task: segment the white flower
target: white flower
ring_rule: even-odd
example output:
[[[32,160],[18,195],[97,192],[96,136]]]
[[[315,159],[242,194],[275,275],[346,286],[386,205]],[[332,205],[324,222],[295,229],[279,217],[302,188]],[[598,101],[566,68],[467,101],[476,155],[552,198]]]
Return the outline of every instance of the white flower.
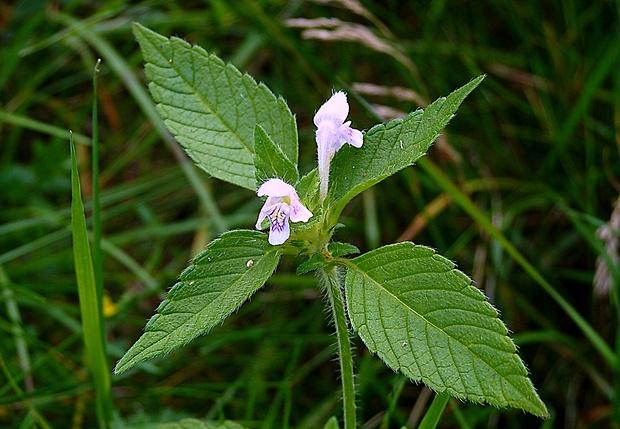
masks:
[[[289,219],[293,222],[307,222],[313,215],[307,208],[302,205],[296,192],[294,187],[279,179],[270,179],[258,188],[257,194],[259,197],[267,195],[268,197],[260,212],[256,225],[256,229],[262,229],[262,221],[268,217],[270,224],[269,243],[273,245],[278,245],[283,243],[289,238],[290,234]]]
[[[318,149],[318,163],[320,182],[320,197],[322,201],[327,196],[330,163],[336,152],[346,143],[348,143],[358,148],[362,146],[363,142],[363,136],[361,132],[350,127],[351,121],[344,122],[348,115],[349,107],[345,93],[340,91],[333,94],[331,98],[323,104],[314,116],[314,123],[317,127],[316,133],[316,137]]]

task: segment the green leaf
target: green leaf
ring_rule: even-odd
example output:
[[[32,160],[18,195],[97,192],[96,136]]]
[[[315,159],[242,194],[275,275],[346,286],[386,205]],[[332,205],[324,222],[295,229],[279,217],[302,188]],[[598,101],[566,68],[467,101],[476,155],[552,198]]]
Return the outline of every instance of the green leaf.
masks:
[[[326,423],[323,428],[324,429],[340,429],[340,427],[337,418],[334,416],[332,416]]]
[[[229,420],[225,421],[221,424],[209,423],[193,418],[186,418],[176,422],[169,422],[152,424],[152,429],[244,429],[244,427],[237,423]]]
[[[88,238],[87,227],[81,193],[79,174],[73,138],[71,133],[70,141],[72,198],[71,205],[71,224],[73,243],[73,252],[84,342],[88,355],[88,363],[96,393],[96,410],[100,427],[108,427],[113,418],[113,409],[110,374],[105,346],[105,334],[103,329],[104,325],[100,318],[101,313],[96,284],[95,275]]]
[[[254,128],[259,123],[290,161],[296,166],[298,154],[298,140],[295,119],[283,98],[276,98],[266,86],[255,81],[248,74],[243,74],[233,66],[225,63],[218,57],[175,37],[167,38],[138,24],[134,24],[134,33],[140,45],[146,64],[146,74],[150,82],[149,88],[167,127],[196,163],[200,167],[215,177],[252,190],[256,190],[253,156],[254,152]]]
[[[301,178],[295,187],[302,203],[313,213],[316,218],[319,218],[319,211],[322,203],[319,200],[319,178],[318,169],[315,168]]]
[[[254,162],[255,172],[257,184],[259,185],[272,178],[279,178],[287,183],[292,185],[296,184],[299,179],[299,174],[296,165],[291,162],[282,151],[267,134],[261,125],[256,125],[254,135],[254,151],[255,149]]]
[[[364,134],[364,143],[360,149],[346,144],[340,149],[333,159],[330,171],[330,189],[328,197],[333,203],[335,208],[334,212],[336,219],[346,204],[355,196],[365,190],[418,160],[428,149],[451,119],[466,96],[478,86],[485,76],[482,75],[445,97],[440,98],[431,104],[424,110],[416,110],[403,119],[395,119],[386,124],[377,125]]]
[[[346,296],[350,318],[353,326],[371,352],[377,353],[390,368],[401,372],[414,381],[421,381],[434,390],[474,402],[485,402],[500,407],[509,406],[519,408],[541,417],[547,416],[546,407],[538,396],[518,355],[516,349],[496,311],[466,275],[456,269],[453,263],[437,254],[432,249],[406,242],[383,247],[347,261]]]
[[[328,251],[331,253],[332,257],[339,257],[352,254],[359,254],[360,250],[355,246],[351,244],[347,243],[337,242],[330,242],[328,245]]]
[[[299,275],[305,274],[309,272],[317,270],[324,267],[328,265],[327,261],[323,257],[323,256],[317,253],[313,253],[310,258],[299,265],[296,272]]]
[[[181,273],[179,281],[169,292],[167,298],[158,307],[157,312],[146,325],[145,332],[116,365],[115,371],[118,375],[144,360],[165,354],[189,342],[196,337],[207,332],[216,325],[222,323],[225,319],[262,286],[275,270],[280,257],[276,247],[268,243],[266,234],[257,231],[245,230],[229,231],[209,244],[206,250],[194,258],[193,263]]]

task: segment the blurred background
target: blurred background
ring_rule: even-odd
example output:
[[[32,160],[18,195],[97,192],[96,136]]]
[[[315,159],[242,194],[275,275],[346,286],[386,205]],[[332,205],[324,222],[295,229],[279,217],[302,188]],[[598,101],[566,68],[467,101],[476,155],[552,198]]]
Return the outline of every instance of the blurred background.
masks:
[[[197,168],[183,169],[186,158],[164,131],[150,104],[140,51],[130,29],[133,21],[199,45],[261,81],[287,100],[299,126],[301,173],[315,167],[313,113],[335,88],[348,91],[353,125],[360,130],[420,108],[482,74],[488,74],[482,85],[471,94],[421,164],[404,170],[356,198],[344,213],[337,240],[353,243],[364,251],[402,239],[434,247],[470,275],[500,311],[552,416],[546,422],[511,408],[504,410],[450,400],[440,428],[610,428],[614,420],[614,392],[620,392],[616,361],[618,252],[620,172],[620,32],[617,3],[609,0],[521,1],[238,0],[50,1],[24,0],[0,3],[0,424],[3,428],[52,427],[65,428],[96,427],[94,397],[83,346],[71,240],[69,130],[74,131],[87,216],[91,210],[90,151],[94,66],[100,57],[98,92],[106,323],[109,360],[111,367],[140,335],[145,324],[189,260],[225,229],[252,228],[262,202],[250,192],[213,179]],[[340,415],[340,385],[332,332],[314,276],[295,276],[298,260],[286,257],[269,283],[224,324],[184,348],[111,379],[118,426],[145,427],[190,416],[216,420],[234,419],[251,428],[319,428],[331,415]],[[359,420],[365,428],[414,427],[430,402],[431,392],[392,372],[355,339]],[[218,207],[210,215],[190,177],[193,173]],[[599,335],[612,355],[606,355],[582,326]]]

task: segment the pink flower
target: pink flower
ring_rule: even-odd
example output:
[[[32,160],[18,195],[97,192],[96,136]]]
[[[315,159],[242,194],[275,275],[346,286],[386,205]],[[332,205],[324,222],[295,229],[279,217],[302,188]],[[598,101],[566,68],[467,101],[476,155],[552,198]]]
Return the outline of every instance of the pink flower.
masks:
[[[362,146],[363,142],[363,136],[361,132],[350,127],[351,121],[344,122],[349,113],[349,107],[345,93],[340,91],[333,94],[331,98],[322,105],[314,116],[314,123],[317,127],[316,134],[316,138],[318,149],[318,163],[320,183],[320,196],[322,201],[326,196],[328,190],[329,170],[330,162],[337,151],[346,143],[348,143],[358,148]]]
[[[269,243],[273,245],[278,245],[283,243],[289,238],[290,234],[289,219],[293,222],[307,222],[313,215],[307,208],[302,205],[296,192],[294,187],[279,179],[270,179],[258,188],[257,194],[259,197],[267,195],[268,197],[260,212],[256,225],[257,230],[263,229],[261,224],[264,219],[268,217],[270,224],[269,239]]]

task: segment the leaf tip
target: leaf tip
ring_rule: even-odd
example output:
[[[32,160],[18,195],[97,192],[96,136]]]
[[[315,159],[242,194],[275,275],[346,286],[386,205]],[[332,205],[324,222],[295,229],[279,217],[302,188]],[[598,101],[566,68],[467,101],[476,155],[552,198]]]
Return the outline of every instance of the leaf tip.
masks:
[[[136,37],[138,32],[142,32],[147,28],[138,22],[134,22],[136,21],[132,22],[132,30],[135,36],[136,34]]]
[[[131,366],[128,366],[125,362],[124,356],[123,358],[122,358],[118,361],[113,370],[114,375],[119,375],[131,368]]]

